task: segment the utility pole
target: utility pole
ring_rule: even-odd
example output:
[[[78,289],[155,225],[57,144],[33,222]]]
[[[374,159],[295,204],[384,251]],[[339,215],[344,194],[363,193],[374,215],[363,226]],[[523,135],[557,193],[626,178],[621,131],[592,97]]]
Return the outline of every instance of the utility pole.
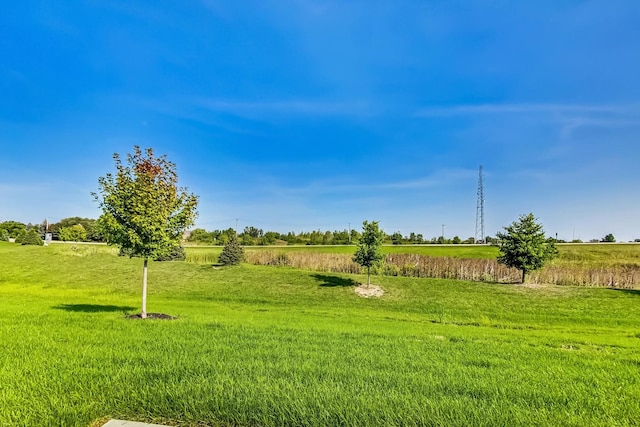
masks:
[[[484,243],[485,238],[484,209],[484,199],[483,176],[483,166],[480,164],[479,169],[477,199],[476,219],[475,238],[475,243]]]
[[[442,224],[442,237],[443,241],[444,239],[445,231],[444,233],[445,228],[445,224]]]
[[[238,222],[238,218],[236,218],[235,221],[235,232],[237,236]]]
[[[348,224],[348,241],[350,245],[351,243],[351,237],[350,222]]]

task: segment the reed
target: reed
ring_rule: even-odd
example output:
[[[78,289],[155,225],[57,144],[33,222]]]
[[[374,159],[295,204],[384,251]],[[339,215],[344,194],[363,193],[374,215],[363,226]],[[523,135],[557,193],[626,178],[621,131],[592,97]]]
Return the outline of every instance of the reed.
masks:
[[[387,254],[384,263],[372,271],[379,275],[427,278],[435,278],[492,282],[501,283],[517,283],[520,279],[520,271],[500,264],[494,259],[467,259],[448,257],[434,257],[417,254]],[[640,287],[640,267],[633,265],[614,265],[603,267],[598,267],[563,265],[551,265],[527,275],[527,282],[560,285],[607,287],[629,289]],[[246,261],[255,265],[290,267],[324,272],[347,273],[363,273],[361,267],[352,261],[352,256],[347,254],[271,251],[247,251]]]
[[[323,253],[301,252],[267,251],[247,251],[245,260],[249,263],[256,265],[291,267],[311,270],[323,272],[335,272],[356,274],[361,272],[361,267],[352,261],[352,255],[344,254]]]

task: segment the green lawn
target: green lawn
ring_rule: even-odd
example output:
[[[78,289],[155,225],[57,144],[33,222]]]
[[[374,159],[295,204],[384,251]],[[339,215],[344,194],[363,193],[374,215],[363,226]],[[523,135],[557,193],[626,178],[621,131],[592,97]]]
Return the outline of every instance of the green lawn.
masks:
[[[559,258],[553,262],[560,265],[573,266],[577,266],[588,265],[592,267],[627,267],[640,268],[640,244],[630,243],[632,244],[581,244],[559,245]]]
[[[441,257],[472,258],[495,258],[498,254],[498,247],[481,245],[384,245],[382,248],[383,253],[388,254],[400,253],[405,254],[418,254]],[[247,250],[281,250],[285,252],[303,252],[353,254],[355,251],[355,245],[317,246],[303,246],[251,247]]]
[[[138,312],[142,260],[116,257],[113,250],[99,246],[24,247],[0,242],[0,426],[88,426],[111,417],[186,426],[379,425],[575,425],[635,425],[640,417],[640,292],[590,288],[554,287],[535,288],[454,281],[382,277],[373,280],[387,291],[381,299],[363,299],[353,293],[352,280],[363,281],[363,277],[312,272],[285,268],[248,266],[214,269],[211,265],[187,263],[151,263],[149,274],[149,310],[179,316],[175,321],[125,319],[124,313]]]

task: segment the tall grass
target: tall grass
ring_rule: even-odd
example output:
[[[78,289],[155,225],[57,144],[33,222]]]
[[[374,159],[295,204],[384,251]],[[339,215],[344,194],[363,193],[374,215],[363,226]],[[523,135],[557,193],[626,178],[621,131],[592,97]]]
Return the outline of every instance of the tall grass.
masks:
[[[329,253],[297,252],[267,251],[247,251],[246,256],[246,261],[254,265],[281,266],[299,268],[323,272],[328,272],[349,273],[353,274],[361,272],[361,267],[352,261],[352,255]]]
[[[561,285],[582,286],[594,286],[624,289],[633,289],[640,288],[640,268],[635,266],[626,266],[590,267],[549,265],[541,270],[530,273],[528,281]]]
[[[434,257],[417,254],[394,254],[386,254],[384,265],[374,269],[374,273],[391,276],[434,278],[510,283],[519,282],[521,275],[520,271],[500,264],[494,259],[467,259],[448,257]],[[575,265],[550,265],[541,270],[530,273],[527,277],[529,282],[562,285],[590,286],[609,287],[627,289],[640,287],[640,267],[625,265],[618,266],[594,267]],[[286,266],[324,272],[347,273],[362,273],[361,267],[352,261],[352,255],[327,253],[268,251],[247,251],[247,262],[257,265]]]
[[[381,250],[384,254],[403,253],[411,253],[435,256],[463,258],[495,258],[498,253],[498,247],[490,245],[473,245],[469,244],[449,245],[437,245],[433,244],[411,245],[408,244],[404,245],[383,245]],[[276,250],[282,252],[336,253],[345,254],[351,254],[355,251],[356,245],[290,245],[284,246],[280,245],[264,246],[245,246],[245,250],[250,251],[272,251]],[[190,250],[192,249],[197,252],[204,252],[208,251],[220,253],[222,246],[210,246],[194,245],[189,243],[185,245]]]
[[[186,260],[187,262],[199,264],[213,264],[218,262],[218,258],[222,250],[222,247],[198,247],[190,246],[185,249]]]

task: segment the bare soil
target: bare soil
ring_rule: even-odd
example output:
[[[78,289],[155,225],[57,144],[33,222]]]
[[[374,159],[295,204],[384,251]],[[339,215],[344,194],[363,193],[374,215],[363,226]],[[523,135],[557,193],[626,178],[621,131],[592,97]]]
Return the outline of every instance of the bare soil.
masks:
[[[355,292],[360,296],[365,298],[374,297],[380,297],[384,294],[384,290],[380,287],[376,285],[372,285],[368,286],[360,284],[362,285],[355,287]]]
[[[178,318],[176,317],[162,313],[147,313],[147,319],[153,319],[170,320],[174,320]],[[133,315],[128,315],[127,318],[132,319],[142,319],[141,314],[131,314]]]

